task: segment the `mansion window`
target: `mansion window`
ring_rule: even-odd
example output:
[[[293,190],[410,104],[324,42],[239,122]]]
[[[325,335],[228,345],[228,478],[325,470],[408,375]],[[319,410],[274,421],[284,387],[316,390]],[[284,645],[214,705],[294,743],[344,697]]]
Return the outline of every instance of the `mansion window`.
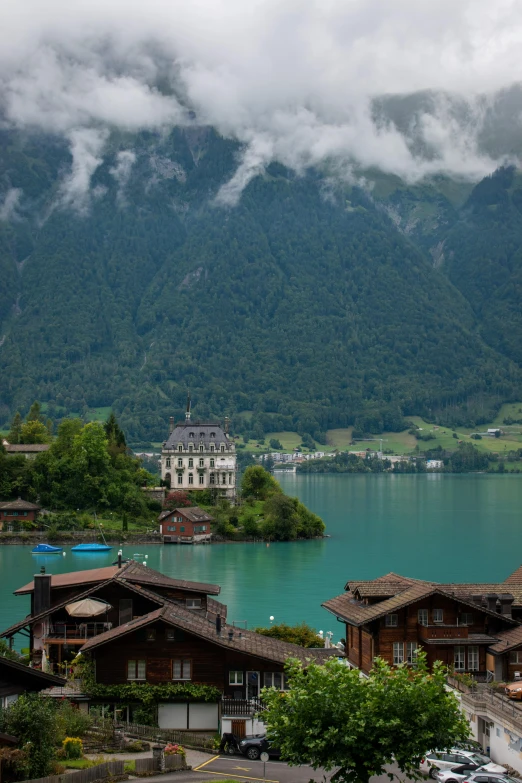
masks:
[[[215,467],[215,460],[214,458],[210,458],[210,467],[213,468]]]
[[[183,483],[183,475],[182,473],[178,473],[177,479],[178,483],[178,485],[182,485]]]
[[[223,443],[221,446],[221,452],[224,452],[225,451],[225,447]]]
[[[416,663],[417,659],[417,655],[418,649],[416,642],[407,642],[407,663],[412,664]]]
[[[204,432],[200,432],[200,438],[203,439],[204,439],[205,435],[205,433]]]
[[[462,613],[460,617],[460,624],[463,625],[469,626],[473,625],[473,613],[468,612],[466,613]]]
[[[202,443],[199,448],[200,452],[204,452],[204,446]]]
[[[522,664],[522,651],[512,651],[509,655],[509,663],[512,664]]]
[[[263,677],[264,687],[272,687],[278,690],[287,690],[288,688],[286,676],[284,673],[278,672],[264,672]]]
[[[200,609],[201,607],[201,598],[187,598],[186,601],[186,607],[190,609]]]
[[[194,481],[193,478],[193,474],[191,473],[189,473],[188,480],[189,485],[193,485]]]
[[[229,473],[229,484],[232,484],[233,482],[233,474],[231,473]]]
[[[465,671],[465,647],[461,645],[458,646],[455,646],[454,651],[454,669],[457,671]]]
[[[189,435],[190,438],[194,438],[195,437],[195,433],[194,432],[190,432]]]
[[[179,468],[183,467],[183,462],[182,458],[178,458],[178,466]]]
[[[243,685],[244,681],[244,676],[243,671],[235,670],[229,672],[229,685]]]
[[[419,609],[418,612],[418,623],[422,625],[427,626],[428,624],[428,610],[426,609]]]
[[[193,451],[193,444],[189,444],[188,450],[191,454]]]
[[[222,478],[222,484],[225,485],[226,485],[226,475],[227,474],[223,473]]]
[[[188,466],[189,468],[193,468],[194,464],[193,458],[189,458]]]
[[[442,623],[443,621],[443,610],[441,609],[433,609],[433,622],[436,623]]]
[[[210,475],[210,484],[213,485],[215,484],[215,475],[216,474],[212,473]]]
[[[192,668],[190,659],[173,659],[172,664],[172,678],[175,680],[191,680],[191,668]]]
[[[204,485],[204,477],[202,473],[199,477],[199,485]]]
[[[468,671],[479,671],[479,646],[468,646]]]
[[[214,448],[214,444],[211,444],[210,447],[210,452],[212,452],[213,453],[215,449]]]
[[[146,680],[146,660],[132,660],[127,660],[127,680]]]
[[[385,616],[385,627],[397,627],[398,625],[398,615],[397,613],[393,613]]]
[[[171,459],[172,458],[168,457],[166,459],[166,467],[169,468],[171,467]]]
[[[215,432],[211,432],[210,435],[211,438],[215,438]]]
[[[393,665],[401,665],[404,661],[404,642],[393,642]]]
[[[199,458],[199,467],[202,468],[204,467],[204,458]]]
[[[178,447],[178,452],[183,452],[183,447],[184,446],[180,445]]]

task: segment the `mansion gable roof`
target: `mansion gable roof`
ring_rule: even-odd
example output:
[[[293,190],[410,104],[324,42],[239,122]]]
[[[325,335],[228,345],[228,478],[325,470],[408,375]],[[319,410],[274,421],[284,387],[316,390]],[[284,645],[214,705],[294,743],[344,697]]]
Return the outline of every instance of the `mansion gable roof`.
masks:
[[[221,444],[230,445],[234,440],[228,436],[220,425],[216,423],[200,423],[196,421],[189,421],[176,424],[175,428],[170,434],[163,447],[166,449],[176,449],[181,443],[186,451],[189,444],[194,444],[196,448],[203,444],[207,451],[212,443],[219,448]]]

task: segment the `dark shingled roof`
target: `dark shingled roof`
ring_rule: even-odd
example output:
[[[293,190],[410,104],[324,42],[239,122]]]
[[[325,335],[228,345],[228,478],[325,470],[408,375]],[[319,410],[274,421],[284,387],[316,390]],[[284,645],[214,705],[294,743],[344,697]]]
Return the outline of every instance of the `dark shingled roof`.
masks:
[[[465,645],[490,644],[497,641],[497,637],[493,637],[486,634],[469,634],[467,638],[448,638],[426,639],[422,639],[422,644],[441,646],[442,645]]]
[[[13,501],[0,502],[0,510],[25,510],[36,511],[41,509],[41,506],[32,503],[19,498]]]
[[[219,424],[213,423],[200,423],[196,421],[190,421],[188,422],[181,422],[177,424],[165,443],[164,448],[171,449],[176,449],[180,443],[183,445],[184,449],[188,449],[189,442],[194,444],[196,450],[202,443],[205,447],[207,451],[212,443],[219,447],[223,443],[227,445],[233,443],[233,439],[228,436]]]
[[[505,631],[500,632],[496,634],[498,641],[490,647],[491,652],[498,654],[504,653],[514,649],[522,645],[522,626],[518,626],[518,627]]]
[[[67,679],[43,672],[7,658],[0,656],[0,679],[4,679],[15,685],[19,685],[26,690],[39,691],[54,686],[64,686]]]
[[[289,657],[296,657],[304,663],[310,659],[319,661],[331,657],[344,657],[337,648],[304,648],[250,631],[239,629],[229,625],[223,625],[221,635],[217,635],[215,624],[204,615],[169,602],[164,607],[90,639],[81,648],[82,653],[112,641],[145,626],[161,620],[168,624],[193,634],[217,646],[238,651],[260,658],[283,664]],[[233,633],[233,638],[229,640],[229,632]]]
[[[50,444],[9,444],[5,446],[6,452],[14,454],[19,453],[37,453],[44,452],[50,449]]]
[[[123,564],[121,568],[114,566],[62,574],[52,575],[51,580],[51,588],[64,587],[96,582],[102,582],[112,579],[123,580],[137,584],[147,585],[153,589],[157,587],[179,589],[206,594],[219,595],[220,587],[214,584],[195,582],[168,577],[155,570],[142,565],[133,560],[128,563]],[[15,596],[30,593],[34,590],[34,583],[30,582],[15,591]]]
[[[159,515],[158,520],[159,521],[173,514],[179,514],[193,522],[210,522],[215,521],[213,517],[209,515],[206,511],[196,506],[191,507],[177,508],[173,510],[165,510]]]

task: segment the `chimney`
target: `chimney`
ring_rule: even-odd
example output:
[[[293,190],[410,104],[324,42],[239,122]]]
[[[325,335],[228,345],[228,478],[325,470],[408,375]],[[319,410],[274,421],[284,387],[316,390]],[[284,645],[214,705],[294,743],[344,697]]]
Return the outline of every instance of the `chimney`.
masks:
[[[230,421],[228,416],[225,416],[224,423],[224,430],[225,434],[228,434],[229,428],[229,423]]]
[[[41,573],[34,575],[34,591],[33,614],[36,615],[49,609],[51,604],[51,574],[45,574],[45,566],[42,566]]]
[[[186,422],[189,422],[191,417],[191,404],[190,393],[188,393],[187,396],[187,406],[186,410],[185,417]]]
[[[482,595],[480,594],[475,594],[477,595],[472,595],[472,599],[473,603],[477,604],[478,606],[482,606]]]
[[[222,619],[219,613],[216,617],[216,632],[217,636],[221,636]]]
[[[232,629],[228,631],[228,640],[231,641],[233,640],[234,634],[233,630]]]
[[[169,434],[171,434],[173,432],[174,428],[174,421],[175,421],[173,416],[172,415],[169,419]]]
[[[487,607],[488,610],[493,612],[497,612],[497,594],[492,593],[488,593],[485,597],[486,597]]]
[[[500,605],[500,612],[503,616],[511,618],[512,616],[512,605],[514,601],[513,595],[509,593],[503,593],[499,595]]]

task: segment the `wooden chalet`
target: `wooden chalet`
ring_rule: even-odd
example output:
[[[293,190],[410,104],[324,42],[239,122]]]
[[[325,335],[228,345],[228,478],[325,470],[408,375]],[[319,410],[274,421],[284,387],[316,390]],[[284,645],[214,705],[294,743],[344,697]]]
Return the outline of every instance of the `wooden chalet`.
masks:
[[[494,654],[500,654],[499,640],[506,636],[512,640],[519,639],[521,647],[520,668],[522,673],[522,578],[520,569],[503,583],[487,584],[441,584],[408,578],[392,573],[371,580],[349,581],[345,587],[346,592],[325,602],[323,606],[346,626],[345,652],[349,663],[367,673],[372,667],[374,658],[381,657],[391,665],[414,663],[417,649],[422,648],[426,651],[429,665],[439,660],[458,672],[467,672],[479,679],[492,679],[495,675]]]
[[[175,701],[159,704],[160,727],[197,730],[233,730],[240,734],[263,730],[254,717],[258,709],[261,688],[269,685],[285,690],[284,664],[288,657],[296,657],[304,661],[342,655],[337,649],[306,649],[227,624],[227,607],[214,598],[220,591],[220,586],[171,578],[131,560],[125,565],[59,575],[36,574],[32,582],[18,589],[16,595],[31,595],[31,614],[0,635],[11,639],[17,632],[28,635],[34,665],[58,669],[59,664],[74,658],[79,651],[93,660],[97,683],[108,685],[138,682],[154,684],[191,682],[215,686],[222,695],[220,703],[202,704]],[[94,599],[102,608],[102,613],[92,617],[70,617],[71,603],[76,604],[84,599]]]
[[[19,526],[21,522],[35,521],[42,507],[38,505],[20,498],[10,501],[0,502],[0,531],[9,531],[18,530]]]
[[[166,510],[161,513],[158,518],[160,525],[160,529],[164,543],[171,543],[190,544],[210,541],[211,537],[211,524],[214,520],[212,516],[202,509],[196,506],[192,507],[178,508],[171,510]]]
[[[9,704],[16,700],[21,693],[40,691],[53,687],[65,685],[66,681],[64,678],[56,676],[36,670],[16,661],[0,656],[0,710],[9,706]]]

